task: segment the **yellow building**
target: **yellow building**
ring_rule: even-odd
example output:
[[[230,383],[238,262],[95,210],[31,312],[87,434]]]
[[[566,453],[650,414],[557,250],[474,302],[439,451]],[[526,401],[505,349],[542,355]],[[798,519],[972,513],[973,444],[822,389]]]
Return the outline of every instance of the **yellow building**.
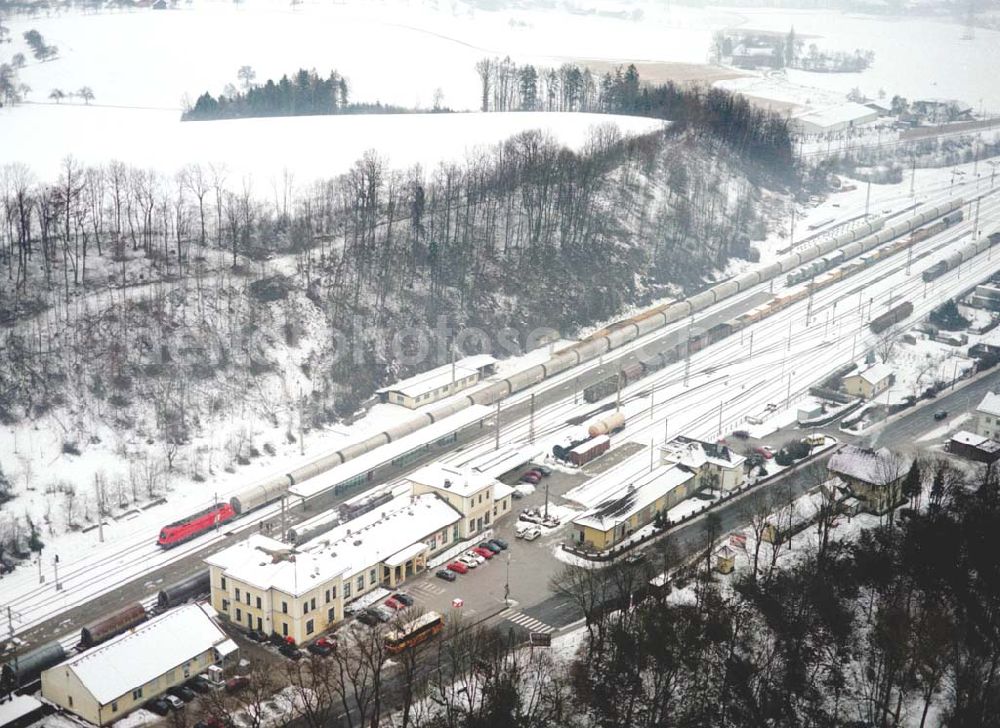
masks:
[[[695,490],[706,488],[728,491],[741,487],[745,480],[744,464],[747,458],[736,453],[725,444],[705,442],[682,436],[677,436],[661,448],[661,462],[666,465],[679,465],[689,468],[695,475]]]
[[[618,544],[643,527],[653,522],[657,512],[669,510],[697,490],[693,473],[684,467],[668,466],[646,474],[634,482],[624,485],[601,503],[573,520],[573,540],[586,547],[599,551],[606,550]]]
[[[885,364],[876,364],[863,371],[849,375],[843,378],[844,389],[849,395],[871,399],[875,398],[880,394],[884,392],[891,386],[893,379],[893,373],[892,368]]]
[[[461,515],[445,501],[431,493],[420,495],[401,495],[367,513],[361,515],[296,548],[259,534],[205,559],[210,571],[212,604],[219,613],[244,628],[293,638],[296,643],[307,643],[344,618],[345,605],[378,587],[395,588],[408,578],[425,570],[428,558],[460,540]]]
[[[495,520],[510,513],[512,489],[488,475],[473,470],[452,467],[439,463],[432,463],[407,476],[415,495],[432,493],[445,500],[462,515],[459,531],[460,540],[469,539],[492,527]]]
[[[235,657],[238,648],[200,605],[184,605],[152,619],[131,630],[43,672],[41,678],[43,698],[95,725],[104,725],[114,722],[174,687],[203,672],[210,666]]]

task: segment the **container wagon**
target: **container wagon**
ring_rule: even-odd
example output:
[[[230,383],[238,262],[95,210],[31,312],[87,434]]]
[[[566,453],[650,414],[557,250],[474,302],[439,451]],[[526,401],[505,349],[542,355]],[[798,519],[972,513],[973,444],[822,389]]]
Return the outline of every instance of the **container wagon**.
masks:
[[[581,466],[593,460],[606,452],[610,447],[610,438],[606,435],[601,435],[576,446],[569,453],[569,461],[575,465]]]
[[[120,634],[145,621],[147,617],[144,607],[140,603],[136,602],[121,610],[108,616],[84,626],[81,631],[81,644],[85,650],[104,642]]]
[[[341,504],[339,508],[339,516],[341,522],[349,521],[382,505],[392,500],[392,494],[391,490],[386,490],[376,494],[372,495],[356,502],[350,502]]]
[[[614,374],[596,383],[585,388],[583,391],[584,400],[589,403],[595,402],[608,396],[617,391],[618,387],[618,375]]]
[[[157,608],[162,611],[187,602],[201,595],[210,593],[210,572],[206,569],[188,578],[173,584],[159,591],[157,598]]]
[[[39,680],[42,672],[60,663],[66,659],[65,648],[58,642],[51,642],[14,658],[5,663],[0,671],[0,686],[4,693],[25,687]]]
[[[913,312],[913,304],[910,302],[904,302],[872,320],[869,324],[870,329],[877,334],[887,329],[893,325],[906,318]]]

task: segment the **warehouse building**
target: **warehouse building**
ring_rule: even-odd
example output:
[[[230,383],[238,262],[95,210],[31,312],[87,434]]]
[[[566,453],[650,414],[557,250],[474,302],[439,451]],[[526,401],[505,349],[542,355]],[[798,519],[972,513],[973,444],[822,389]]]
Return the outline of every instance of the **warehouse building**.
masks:
[[[817,134],[835,132],[853,128],[874,122],[879,118],[879,112],[865,105],[852,102],[846,102],[835,105],[801,112],[791,118],[791,125],[792,129],[804,134]]]
[[[297,547],[257,534],[207,558],[211,579],[211,601],[215,609],[233,623],[251,630],[288,637],[300,644],[311,640],[344,618],[346,604],[380,587],[393,589],[409,578],[424,571],[429,558],[461,540],[460,529],[464,521],[462,514],[434,493],[401,495]]]
[[[671,465],[653,470],[632,483],[625,484],[599,504],[572,520],[573,540],[583,546],[600,551],[606,550],[621,543],[638,530],[653,522],[657,512],[667,511],[698,490],[695,473],[683,466]]]
[[[661,447],[661,463],[666,464],[677,464],[689,469],[695,476],[697,490],[704,488],[718,489],[730,491],[741,487],[745,480],[744,466],[746,458],[736,453],[725,444],[705,442],[682,436],[678,436]]]
[[[380,401],[399,405],[413,409],[438,401],[470,387],[492,374],[495,368],[496,360],[493,356],[484,354],[466,357],[453,363],[442,366],[414,376],[377,391]]]
[[[220,628],[203,607],[195,604],[178,607],[148,621],[117,637],[41,673],[42,697],[95,725],[105,725],[114,722],[172,688],[203,672],[210,666],[236,659],[238,647]]]
[[[989,464],[996,462],[1000,457],[1000,443],[996,440],[966,431],[959,431],[950,438],[947,448],[952,454],[977,462],[981,462]]]

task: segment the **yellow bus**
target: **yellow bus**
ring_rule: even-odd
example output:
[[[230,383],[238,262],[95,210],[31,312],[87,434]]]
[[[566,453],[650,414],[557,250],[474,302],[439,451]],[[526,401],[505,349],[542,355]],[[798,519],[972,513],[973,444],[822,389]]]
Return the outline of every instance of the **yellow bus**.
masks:
[[[388,651],[393,654],[397,654],[409,648],[416,646],[442,631],[444,626],[444,617],[436,612],[430,611],[415,619],[386,634],[385,643]]]

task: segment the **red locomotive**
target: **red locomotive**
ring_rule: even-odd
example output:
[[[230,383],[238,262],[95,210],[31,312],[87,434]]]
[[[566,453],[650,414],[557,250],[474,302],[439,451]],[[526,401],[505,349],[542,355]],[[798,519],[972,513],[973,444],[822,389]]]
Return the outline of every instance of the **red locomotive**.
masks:
[[[157,542],[161,547],[170,548],[197,536],[211,529],[216,525],[224,523],[236,517],[237,513],[229,502],[226,502],[209,508],[170,524],[162,528]]]

